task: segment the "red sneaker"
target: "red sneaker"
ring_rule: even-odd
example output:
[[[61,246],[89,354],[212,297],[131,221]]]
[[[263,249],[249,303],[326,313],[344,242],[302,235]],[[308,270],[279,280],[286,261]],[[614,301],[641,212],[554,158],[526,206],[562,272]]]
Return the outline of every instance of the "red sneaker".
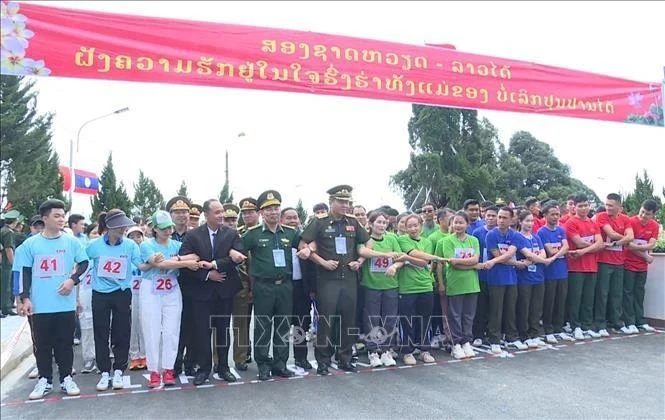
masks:
[[[165,386],[175,385],[176,381],[175,380],[174,370],[168,369],[163,371],[163,382]]]
[[[150,388],[155,388],[160,386],[161,382],[159,373],[155,371],[151,371],[153,372],[150,372],[150,380],[148,384],[149,389]]]

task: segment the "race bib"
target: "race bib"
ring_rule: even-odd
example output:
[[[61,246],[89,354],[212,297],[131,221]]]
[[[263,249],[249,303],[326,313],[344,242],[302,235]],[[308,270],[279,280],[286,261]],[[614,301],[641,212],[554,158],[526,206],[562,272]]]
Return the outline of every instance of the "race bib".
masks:
[[[489,260],[488,255],[487,249],[485,249],[487,248],[483,249],[483,257],[482,262],[487,262]]]
[[[41,278],[63,276],[65,271],[64,264],[64,259],[63,255],[59,254],[55,254],[53,255],[39,255],[35,257],[36,264],[34,268],[37,277]]]
[[[83,289],[91,289],[92,287],[92,277],[91,273],[88,272],[88,273],[81,282],[79,286]]]
[[[272,251],[273,255],[274,267],[286,267],[285,254],[283,249],[273,249]]]
[[[341,236],[337,237],[335,237],[335,244],[336,254],[341,255],[346,255],[347,253],[347,247],[346,238]]]
[[[646,245],[648,243],[647,240],[641,239],[634,239],[632,242],[633,244],[638,245]]]
[[[586,242],[591,244],[595,243],[595,235],[590,235],[592,236],[585,236],[581,237],[582,240]]]
[[[559,252],[561,250],[562,244],[561,242],[556,242],[558,243],[549,243],[545,244],[548,245],[552,248],[553,254],[555,254]],[[565,258],[564,256],[559,256],[558,259]]]
[[[537,270],[537,269],[536,265],[532,264],[528,266],[527,267],[528,272],[536,272]]]
[[[110,278],[119,280],[123,280],[126,278],[127,268],[128,261],[126,257],[100,257],[97,272],[98,277]]]
[[[175,275],[161,275],[153,277],[152,283],[154,294],[167,294],[171,293],[178,287],[177,278]]]
[[[500,243],[498,244],[497,245],[499,250],[501,254],[505,254],[507,251],[508,253],[509,245],[504,243]],[[513,256],[511,258],[512,262],[516,260],[516,256],[514,253]]]
[[[132,279],[131,288],[132,294],[138,294],[140,291],[140,287],[142,282],[142,278],[140,277],[133,277]]]
[[[384,257],[371,257],[370,262],[370,272],[385,273],[392,264],[392,258]]]
[[[464,258],[469,258],[474,256],[474,249],[472,248],[455,248],[454,253],[455,251],[455,258],[466,259]]]
[[[606,247],[605,249],[606,251],[621,252],[623,251],[623,246],[621,245],[614,245],[616,246]],[[608,240],[606,243],[608,243],[608,244],[612,242]]]

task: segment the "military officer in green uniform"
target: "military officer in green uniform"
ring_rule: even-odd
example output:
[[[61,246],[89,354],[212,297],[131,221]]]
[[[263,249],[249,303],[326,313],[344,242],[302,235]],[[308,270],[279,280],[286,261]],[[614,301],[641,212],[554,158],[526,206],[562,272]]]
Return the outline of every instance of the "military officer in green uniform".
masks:
[[[352,330],[356,323],[357,281],[357,272],[365,258],[378,257],[396,258],[398,253],[383,253],[374,251],[365,245],[371,240],[368,233],[349,212],[352,199],[352,187],[348,185],[339,185],[328,190],[330,207],[329,215],[322,214],[306,227],[299,245],[302,258],[311,258],[317,265],[317,296],[319,317],[315,353],[318,366],[316,371],[320,376],[329,374],[328,367],[331,361],[330,345],[339,347],[338,356],[339,368],[353,373],[358,370],[351,362],[352,346],[357,337],[352,334]],[[331,337],[331,328],[337,315],[340,321],[340,336]]]
[[[4,216],[5,223],[0,230],[0,248],[2,248],[2,258],[0,274],[0,314],[3,317],[7,315],[17,315],[13,310],[13,306],[14,300],[12,292],[12,288],[11,271],[15,253],[16,246],[15,242],[16,236],[15,228],[22,222],[23,218],[17,210],[10,210]]]
[[[259,211],[257,200],[251,197],[247,197],[239,200],[240,214],[244,225],[238,228],[238,230],[241,235],[248,229],[257,225],[258,225],[259,217],[258,211]],[[239,270],[241,281],[243,285],[243,289],[247,288],[249,291],[249,276],[247,268],[247,261],[239,266]],[[246,330],[249,331],[253,306],[253,297],[251,291],[247,295],[246,315],[247,325]],[[251,363],[251,345],[249,341],[249,335],[248,333],[247,350],[246,349],[247,356],[246,363]]]
[[[200,220],[201,216],[204,212],[202,206],[197,204],[191,204],[189,211],[189,230],[197,228],[200,224]]]
[[[259,371],[259,380],[268,380],[270,375],[288,378],[295,374],[286,368],[286,363],[289,356],[289,335],[292,311],[292,248],[298,247],[298,238],[295,229],[279,223],[281,214],[281,196],[276,190],[268,190],[258,196],[259,209],[264,222],[249,229],[243,236],[243,244],[250,257],[249,271],[254,299],[255,326],[254,331],[254,352]],[[273,360],[269,360],[269,351],[273,326],[275,331],[272,336]]]

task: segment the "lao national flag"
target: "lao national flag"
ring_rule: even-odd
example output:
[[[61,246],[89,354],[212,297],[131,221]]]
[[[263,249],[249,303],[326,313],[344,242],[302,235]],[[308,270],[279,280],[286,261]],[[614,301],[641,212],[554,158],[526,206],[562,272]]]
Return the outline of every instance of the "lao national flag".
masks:
[[[96,195],[99,189],[99,179],[95,173],[78,169],[74,169],[74,192],[89,195]],[[63,177],[63,190],[68,191],[71,185],[70,172],[69,168],[61,165],[60,170]]]

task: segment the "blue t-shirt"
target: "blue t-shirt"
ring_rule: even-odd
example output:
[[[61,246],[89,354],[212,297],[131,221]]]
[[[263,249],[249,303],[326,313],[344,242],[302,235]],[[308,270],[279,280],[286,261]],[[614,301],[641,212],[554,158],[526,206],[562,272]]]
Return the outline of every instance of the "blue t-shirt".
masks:
[[[18,296],[24,291],[22,290],[23,284],[23,267],[26,266],[24,262],[26,258],[26,249],[22,244],[16,248],[14,256],[14,261],[12,267],[12,293],[14,296]]]
[[[110,245],[108,235],[106,234],[101,237],[94,240],[89,243],[86,250],[88,255],[93,262],[95,268],[91,270],[92,278],[92,289],[97,292],[104,293],[110,293],[117,290],[124,290],[129,289],[132,285],[132,265],[138,266],[142,261],[138,245],[132,240],[125,238],[121,238],[119,243],[115,245]]]
[[[537,234],[541,239],[544,245],[551,245],[557,252],[562,246],[562,241],[566,239],[566,232],[561,226],[557,226],[554,230],[550,230],[547,226],[543,226],[538,230]],[[549,266],[545,267],[545,280],[564,280],[568,278],[568,266],[566,257],[564,256],[558,258],[553,262]]]
[[[475,221],[470,223],[469,224],[467,228],[467,234],[468,234],[472,235],[475,230],[485,225],[485,221],[484,220],[479,218]]]
[[[32,271],[32,279],[30,295],[34,314],[65,312],[74,311],[76,307],[76,292],[74,288],[67,296],[58,294],[58,289],[65,280],[71,277],[75,264],[88,260],[85,250],[78,240],[67,234],[63,234],[56,238],[47,238],[40,234],[29,238],[20,246],[24,248],[18,256],[19,263],[14,266],[22,273],[22,267],[30,267]]]
[[[519,249],[520,241],[520,235],[512,229],[509,228],[505,235],[496,227],[487,233],[486,240],[486,247],[489,256],[493,257],[491,251],[498,250],[502,253],[506,253],[510,246],[515,246]],[[498,286],[517,285],[517,280],[516,271],[515,266],[503,264],[496,264],[487,272],[487,284],[493,286]]]
[[[486,247],[486,236],[489,231],[485,225],[483,225],[473,231],[472,235],[478,239],[480,256],[479,262],[485,262],[491,259]],[[487,282],[487,270],[478,270],[479,280],[482,282]]]
[[[159,244],[153,237],[143,242],[140,247],[141,255],[141,260],[146,263],[151,256],[157,253],[161,253],[164,257],[165,260],[169,260],[178,255],[179,250],[182,244],[181,242],[170,239],[169,240],[167,245]],[[149,270],[144,272],[142,276],[143,280],[152,280],[154,276],[171,275],[177,276],[179,271],[178,269],[165,270],[157,268],[152,268]]]
[[[534,263],[523,269],[517,269],[518,284],[539,284],[544,282],[544,264]],[[534,253],[538,253],[539,251],[544,249],[541,239],[536,235],[531,235],[531,238],[528,238],[521,233],[519,233],[521,241],[521,245],[518,247],[516,255],[518,260],[523,260],[527,258],[522,254],[521,249],[527,248],[529,250]]]

